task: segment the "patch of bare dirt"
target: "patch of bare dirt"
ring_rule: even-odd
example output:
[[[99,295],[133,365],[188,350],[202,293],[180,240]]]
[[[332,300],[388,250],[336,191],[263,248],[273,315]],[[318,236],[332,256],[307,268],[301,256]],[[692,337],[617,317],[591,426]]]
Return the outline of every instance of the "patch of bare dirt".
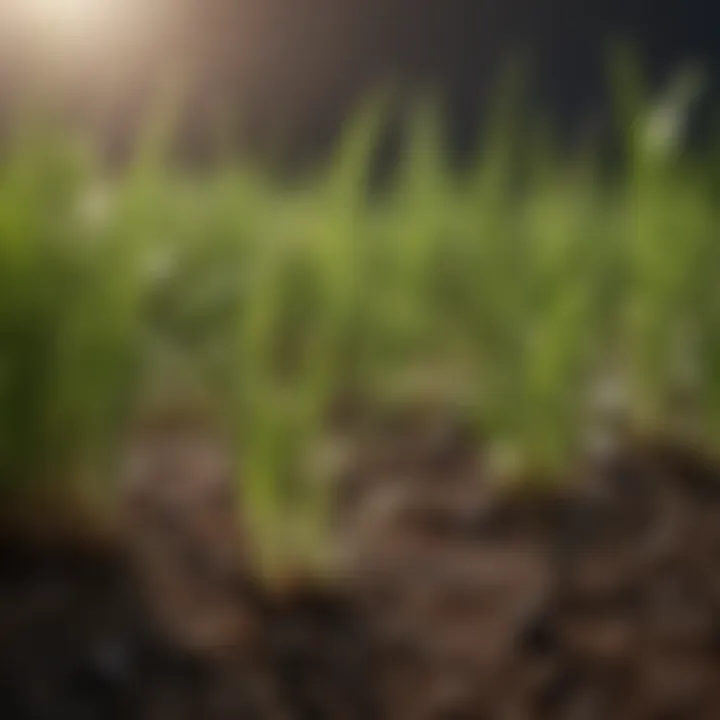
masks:
[[[257,579],[249,540],[231,507],[241,505],[232,490],[226,455],[213,432],[171,425],[146,429],[130,441],[123,480],[125,516],[118,535],[4,524],[0,539],[0,717],[12,720],[141,719],[154,720],[332,720],[476,720],[485,719],[629,720],[720,717],[720,474],[716,463],[666,443],[634,443],[604,462],[577,469],[571,484],[551,489],[515,488],[493,482],[486,460],[471,431],[446,418],[409,415],[361,436],[336,493],[338,576],[333,585],[306,578],[271,587]]]
[[[627,446],[611,460],[579,469],[572,483],[560,489],[513,488],[492,482],[487,461],[459,430],[428,433],[425,421],[414,420],[397,428],[397,442],[385,435],[365,444],[347,476],[344,527],[345,568],[380,646],[382,706],[389,718],[628,718],[720,718],[720,650],[719,559],[720,543],[720,475],[712,462],[665,444]]]

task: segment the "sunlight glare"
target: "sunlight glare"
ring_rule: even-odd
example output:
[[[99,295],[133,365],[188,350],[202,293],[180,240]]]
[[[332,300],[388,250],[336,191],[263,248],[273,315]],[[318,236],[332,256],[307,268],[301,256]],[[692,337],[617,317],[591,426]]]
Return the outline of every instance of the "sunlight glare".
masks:
[[[27,31],[38,33],[57,40],[78,41],[91,38],[101,42],[101,36],[112,30],[114,25],[123,18],[123,7],[127,4],[122,0],[23,0],[16,12]]]

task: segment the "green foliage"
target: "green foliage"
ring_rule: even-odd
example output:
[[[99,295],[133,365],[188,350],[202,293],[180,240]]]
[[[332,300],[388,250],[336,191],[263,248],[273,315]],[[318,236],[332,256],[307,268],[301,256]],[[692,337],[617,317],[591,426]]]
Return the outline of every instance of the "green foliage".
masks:
[[[123,216],[110,207],[110,200],[96,183],[91,158],[73,144],[33,132],[17,140],[0,170],[0,356],[0,478],[5,489],[45,488],[47,482],[80,483],[83,465],[106,446],[112,425],[131,386],[133,364],[138,344],[139,298],[141,291],[140,265],[134,255],[130,207]]]
[[[26,490],[47,482],[63,487],[85,473],[102,478],[103,461],[130,404],[158,378],[167,380],[178,366],[207,390],[237,434],[246,487],[261,526],[293,532],[289,517],[322,518],[324,495],[304,457],[325,432],[328,410],[337,398],[351,392],[377,404],[402,397],[403,381],[421,371],[464,403],[492,440],[516,448],[537,473],[558,473],[582,444],[588,425],[587,396],[611,374],[623,389],[628,423],[638,429],[673,432],[691,415],[698,439],[717,442],[720,425],[720,246],[717,240],[718,213],[713,176],[682,152],[682,122],[695,91],[695,77],[683,75],[660,103],[651,103],[636,65],[619,57],[614,67],[618,114],[624,133],[626,169],[621,179],[607,183],[592,156],[561,157],[536,127],[517,128],[518,104],[512,92],[499,105],[473,169],[460,179],[446,168],[441,122],[431,102],[416,108],[392,190],[372,201],[367,192],[372,150],[386,105],[380,96],[355,116],[329,165],[311,182],[284,190],[253,170],[230,163],[196,179],[168,169],[162,160],[162,132],[153,136],[122,176],[107,181],[81,146],[40,133],[19,140],[0,166],[0,474],[5,487]],[[678,410],[678,393],[688,401]]]

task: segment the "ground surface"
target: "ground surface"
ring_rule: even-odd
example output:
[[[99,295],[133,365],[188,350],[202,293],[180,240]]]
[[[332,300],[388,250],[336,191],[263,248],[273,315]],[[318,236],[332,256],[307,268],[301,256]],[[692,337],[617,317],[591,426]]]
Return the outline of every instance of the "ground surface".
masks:
[[[261,718],[431,720],[551,718],[560,720],[720,718],[720,474],[697,456],[660,445],[631,447],[594,469],[578,470],[574,484],[562,490],[518,493],[492,486],[485,480],[482,455],[452,435],[435,444],[413,432],[367,449],[344,485],[337,534],[343,570],[331,586],[300,580],[270,589],[255,581],[245,565],[225,574],[198,556],[185,566],[168,550],[177,577],[147,593],[148,576],[138,571],[138,549],[122,537],[100,539],[60,530],[31,531],[6,524],[0,543],[0,716],[7,720],[145,718],[149,720]]]

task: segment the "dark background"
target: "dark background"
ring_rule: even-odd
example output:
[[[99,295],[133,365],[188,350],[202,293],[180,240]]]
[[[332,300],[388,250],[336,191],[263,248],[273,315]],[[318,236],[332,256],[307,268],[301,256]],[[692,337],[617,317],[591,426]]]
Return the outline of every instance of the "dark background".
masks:
[[[211,145],[212,128],[221,125],[244,144],[297,157],[313,157],[328,147],[349,110],[368,89],[391,78],[398,94],[405,98],[431,86],[440,92],[447,110],[452,144],[459,155],[470,151],[494,82],[511,59],[522,53],[526,60],[527,84],[535,103],[552,113],[561,132],[573,135],[608,114],[606,60],[611,41],[626,40],[644,57],[652,82],[659,83],[686,61],[700,61],[707,70],[715,93],[720,69],[720,6],[711,0],[603,0],[183,0],[167,0],[163,21],[144,33],[113,60],[87,60],[68,85],[63,101],[70,113],[91,118],[117,141],[130,135],[143,109],[156,98],[159,84],[173,73],[182,76],[193,91],[184,122],[184,145],[201,154]],[[0,56],[5,102],[26,82],[20,69],[22,50],[7,43]]]

